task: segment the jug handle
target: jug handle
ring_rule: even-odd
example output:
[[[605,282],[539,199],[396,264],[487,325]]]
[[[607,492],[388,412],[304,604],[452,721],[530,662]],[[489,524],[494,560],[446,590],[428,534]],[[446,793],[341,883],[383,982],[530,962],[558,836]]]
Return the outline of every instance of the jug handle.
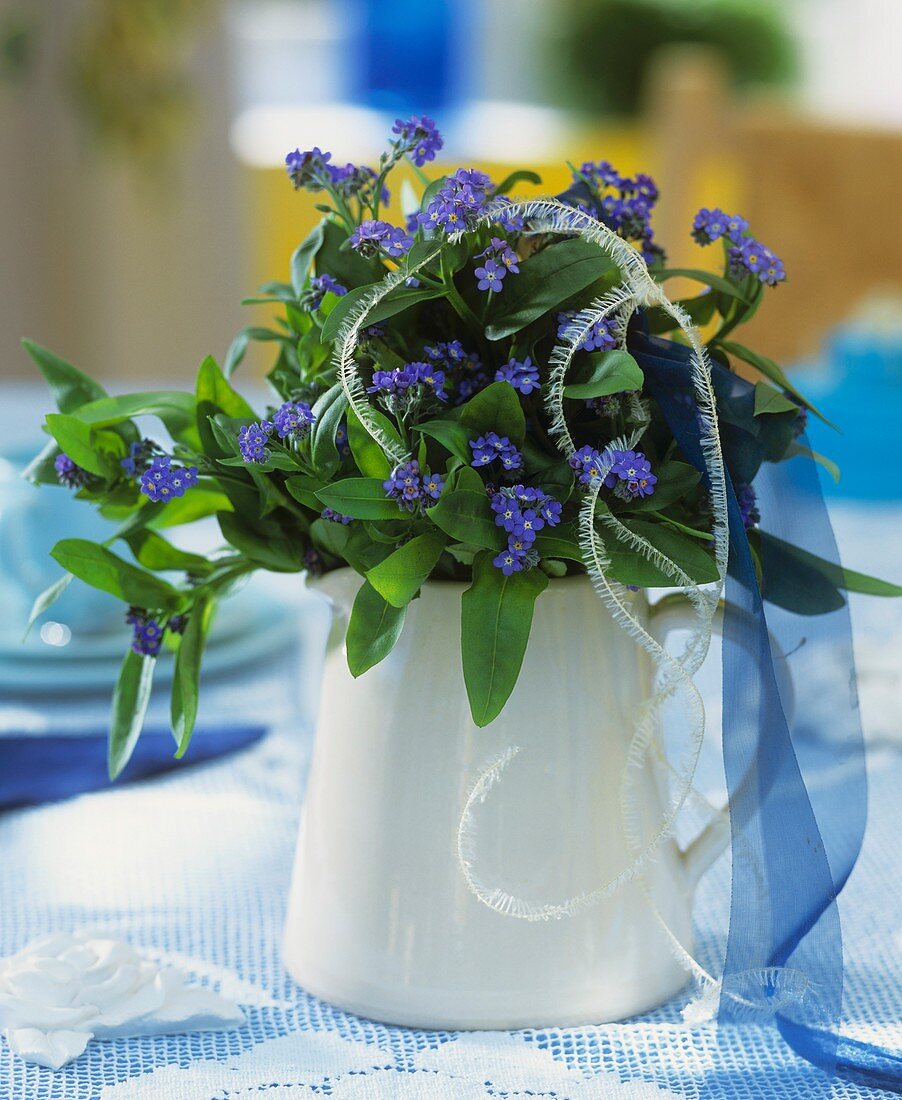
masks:
[[[681,853],[691,889],[695,887],[702,876],[729,845],[731,834],[729,815],[724,805]],[[692,629],[695,625],[693,607],[684,593],[671,593],[649,607],[649,631],[662,645],[669,631],[679,629]],[[775,637],[768,631],[778,689],[789,724],[792,725],[795,709],[795,693],[791,670],[786,657]],[[723,628],[725,603],[721,600],[712,621],[712,630],[723,637]],[[740,788],[750,779],[748,769],[740,783]],[[753,633],[743,634],[751,648]],[[744,616],[745,612],[734,609],[736,614]]]

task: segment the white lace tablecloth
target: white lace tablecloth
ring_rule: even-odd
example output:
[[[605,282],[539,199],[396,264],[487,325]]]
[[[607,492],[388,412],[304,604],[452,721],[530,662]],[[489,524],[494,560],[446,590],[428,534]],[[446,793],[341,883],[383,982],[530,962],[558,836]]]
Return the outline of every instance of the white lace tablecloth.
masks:
[[[302,678],[288,661],[251,680],[212,692],[207,715],[244,712],[278,718],[278,727],[261,744],[221,761],[172,773],[164,778],[0,817],[0,953],[7,955],[47,931],[91,929],[111,933],[194,974],[246,1008],[247,1026],[230,1032],[95,1042],[79,1060],[56,1072],[23,1064],[0,1045],[0,1099],[13,1100],[298,1100],[328,1095],[336,1100],[483,1100],[487,1098],[551,1097],[560,1100],[660,1100],[675,1096],[707,1100],[853,1100],[878,1093],[827,1080],[793,1055],[771,1029],[685,1028],[680,1019],[683,997],[641,1018],[614,1025],[508,1033],[420,1032],[388,1027],[343,1013],[306,994],[285,974],[278,950],[306,764],[317,673],[315,651],[324,621],[320,614],[307,649]],[[872,741],[870,822],[864,852],[842,898],[846,943],[845,1031],[848,1035],[902,1047],[902,925],[898,851],[901,829],[902,731],[900,604],[856,601],[864,720]],[[696,911],[700,960],[715,968],[723,941],[728,893],[724,859],[704,881]],[[879,521],[847,508],[837,515],[849,566],[878,571],[871,536]],[[902,529],[902,513],[887,513],[881,555],[888,574]]]

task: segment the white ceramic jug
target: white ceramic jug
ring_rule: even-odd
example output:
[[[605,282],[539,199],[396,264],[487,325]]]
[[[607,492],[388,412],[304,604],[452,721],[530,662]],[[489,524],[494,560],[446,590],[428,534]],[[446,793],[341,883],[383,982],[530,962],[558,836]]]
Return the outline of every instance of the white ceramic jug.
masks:
[[[305,989],[343,1008],[386,1022],[428,1028],[510,1028],[612,1021],[642,1012],[675,994],[687,980],[636,880],[596,905],[560,920],[530,922],[493,911],[470,892],[458,863],[458,824],[473,782],[493,760],[513,745],[521,749],[499,784],[475,811],[478,819],[477,874],[513,894],[551,903],[596,888],[632,862],[620,819],[620,784],[637,702],[651,688],[651,660],[612,618],[585,576],[553,580],[538,600],[519,682],[500,716],[484,729],[474,726],[469,713],[459,654],[461,583],[429,582],[408,609],[403,633],[390,656],[355,681],[349,673],[341,639],[361,578],[345,568],[314,583],[333,603],[336,618],[326,664],[313,760],[303,814],[285,929],[284,958],[288,970]],[[683,945],[691,949],[691,900],[698,877],[727,841],[721,822],[710,827],[685,853],[669,839],[645,870],[659,912]],[[636,789],[649,825],[661,816],[663,791],[650,768]],[[637,592],[634,605],[642,617],[650,614],[644,595]],[[671,626],[689,622],[679,608]]]

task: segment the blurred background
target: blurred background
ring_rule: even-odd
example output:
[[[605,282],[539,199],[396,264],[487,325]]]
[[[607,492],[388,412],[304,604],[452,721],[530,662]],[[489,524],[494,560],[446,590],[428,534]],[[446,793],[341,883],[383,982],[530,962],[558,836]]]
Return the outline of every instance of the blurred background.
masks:
[[[206,353],[222,358],[236,330],[256,318],[239,300],[263,280],[285,278],[290,252],[318,214],[284,177],[285,151],[320,144],[341,160],[375,162],[394,116],[426,112],[447,136],[443,163],[477,165],[502,176],[511,167],[535,167],[552,193],[568,178],[564,160],[609,159],[623,171],[648,170],[662,188],[656,231],[674,267],[717,262],[689,240],[690,217],[702,204],[738,210],[750,218],[755,234],[784,258],[791,281],[772,294],[746,334],[751,347],[791,365],[821,368],[813,385],[831,387],[847,372],[887,383],[887,399],[897,400],[902,374],[902,220],[895,211],[902,184],[902,76],[896,52],[902,36],[902,5],[893,0],[393,0],[0,0],[0,241],[0,370],[5,378],[34,377],[17,341],[26,334],[108,381],[189,380]]]
[[[394,117],[425,113],[435,118],[447,141],[431,175],[446,166],[479,166],[499,179],[513,168],[535,168],[552,194],[570,178],[565,162],[608,159],[622,172],[648,171],[662,189],[655,230],[673,266],[708,266],[720,258],[690,241],[691,216],[702,205],[745,214],[755,234],[784,258],[790,281],[773,290],[742,340],[804,376],[803,388],[845,431],[840,436],[813,422],[812,442],[844,469],[838,486],[827,477],[825,491],[862,506],[844,513],[847,530],[866,529],[878,504],[900,496],[898,419],[902,411],[902,89],[900,0],[365,0],[0,0],[0,378],[0,591],[5,603],[0,642],[0,690],[25,685],[19,626],[35,594],[58,574],[44,552],[62,534],[89,534],[90,517],[61,490],[34,491],[18,482],[20,463],[41,444],[40,421],[50,402],[18,340],[28,335],[104,382],[112,392],[180,383],[189,389],[204,355],[223,356],[240,327],[266,319],[265,307],[239,305],[260,282],[287,278],[290,253],[318,216],[308,194],[294,192],[283,170],[286,151],[320,145],[342,161],[376,162]],[[89,629],[98,609],[73,587],[29,653],[66,648],[68,621]],[[261,387],[266,363],[249,355],[238,380]],[[880,572],[866,548],[850,548],[850,566]],[[235,639],[251,636],[253,624],[237,615],[231,627]],[[890,535],[882,571],[898,580]],[[36,664],[30,686],[47,681]],[[97,677],[110,681],[110,658]],[[879,613],[897,616],[891,601]]]

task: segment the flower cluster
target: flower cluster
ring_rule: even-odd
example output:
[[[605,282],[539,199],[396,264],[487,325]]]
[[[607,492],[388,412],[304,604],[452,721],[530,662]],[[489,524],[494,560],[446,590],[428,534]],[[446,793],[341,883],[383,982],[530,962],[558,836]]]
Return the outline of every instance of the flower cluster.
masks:
[[[691,234],[696,243],[703,245],[708,245],[723,237],[727,238],[736,244],[741,240],[749,225],[747,220],[737,215],[728,215],[718,208],[711,210],[702,207],[694,217]]]
[[[760,514],[757,504],[757,496],[751,484],[740,484],[736,492],[740,513],[744,528],[748,530],[760,522]]]
[[[331,173],[327,163],[331,160],[331,153],[322,151],[317,146],[310,150],[302,152],[298,149],[288,153],[285,158],[286,170],[296,190],[301,188],[314,192],[322,190],[331,180]]]
[[[546,526],[556,526],[560,521],[562,507],[560,503],[540,490],[519,484],[499,490],[491,497],[491,506],[495,514],[496,525],[503,528],[508,535],[508,547],[494,558],[493,564],[507,576],[536,564],[539,557],[533,547],[537,533]]]
[[[480,291],[499,292],[503,289],[503,280],[508,272],[515,274],[519,273],[518,258],[517,254],[507,241],[497,237],[493,237],[489,246],[475,258],[483,260],[483,264],[476,267],[475,272],[478,281],[477,286]]]
[[[299,442],[308,436],[316,418],[309,404],[302,401],[286,401],[276,410],[271,419],[253,423],[240,427],[237,437],[239,452],[244,461],[248,463],[264,463],[269,456],[268,442],[270,437],[274,431],[281,440],[289,439]]]
[[[487,386],[490,380],[477,353],[467,353],[458,339],[425,346],[424,353],[428,361],[443,370],[454,395],[454,403],[459,405]]]
[[[372,383],[367,392],[384,394],[394,397],[407,395],[413,387],[426,386],[440,401],[447,401],[447,396],[444,391],[445,372],[425,362],[413,362],[389,371],[378,370],[373,373]]]
[[[352,521],[352,517],[347,516],[329,507],[325,507],[321,513],[321,518],[325,520],[344,525],[349,525]]]
[[[621,391],[617,393],[584,400],[585,407],[601,417],[615,417],[626,410],[624,399],[637,392],[635,391]]]
[[[340,297],[347,294],[347,288],[336,280],[330,275],[325,273],[319,276],[315,276],[311,278],[308,286],[301,296],[301,303],[304,309],[310,312],[316,311],[320,306],[326,293],[331,293]]]
[[[374,188],[379,176],[373,169],[365,165],[356,165],[348,163],[343,167],[327,164],[326,169],[332,189],[344,198],[358,197],[364,203],[372,203]],[[379,197],[382,204],[389,204],[390,194],[386,187],[382,186]]]
[[[500,460],[503,468],[508,471],[522,467],[522,455],[506,436],[500,436],[493,432],[489,432],[469,442],[473,455],[471,462],[472,467],[486,466],[496,460]]]
[[[522,394],[527,395],[540,388],[539,369],[532,361],[528,355],[521,363],[513,358],[495,372],[495,381],[506,381]]]
[[[365,257],[373,257],[382,255],[395,259],[406,254],[414,244],[413,239],[402,228],[393,226],[387,222],[379,220],[365,220],[356,227],[350,238],[350,247]]]
[[[163,456],[154,459],[141,476],[140,491],[154,502],[162,501],[182,497],[186,491],[198,482],[198,467],[173,467],[171,458]]]
[[[571,468],[578,472],[579,481],[586,486],[602,478],[604,486],[613,490],[621,499],[629,500],[652,495],[658,478],[651,471],[650,463],[641,452],[608,448],[602,453],[589,446],[583,446],[568,459]]]
[[[399,508],[414,512],[420,511],[430,501],[439,499],[445,482],[442,477],[427,470],[421,472],[417,461],[413,460],[395,467],[388,479],[383,482],[383,488],[387,496],[397,501]]]
[[[469,362],[480,362],[475,354],[467,353],[459,339],[425,346],[424,353],[427,359],[434,364],[441,364],[447,370],[462,367]]]
[[[164,629],[158,621],[141,608],[130,607],[125,622],[133,627],[133,636],[130,648],[137,654],[143,656],[156,657],[159,653],[163,642]]]
[[[412,116],[409,120],[396,119],[391,132],[399,137],[391,142],[399,154],[409,154],[415,165],[421,169],[427,162],[434,160],[437,152],[443,147],[443,140],[433,119],[425,116]]]
[[[128,455],[121,460],[121,465],[126,474],[130,477],[138,477],[142,476],[156,456],[161,452],[154,442],[148,439],[144,439],[139,442],[135,442],[130,445]]]
[[[272,428],[271,422],[263,421],[240,427],[238,434],[238,444],[241,457],[248,463],[262,463],[269,457],[267,445]]]
[[[611,318],[602,318],[594,323],[586,332],[575,350],[584,350],[588,352],[601,352],[614,349],[617,345],[617,325],[615,320]],[[569,339],[574,333],[575,320],[578,315],[576,310],[569,310],[558,313],[557,318],[558,325],[557,336],[559,340]]]
[[[753,274],[766,286],[775,286],[786,279],[786,271],[782,260],[768,248],[753,238],[749,238],[733,246],[729,253],[730,273],[735,277],[743,277],[747,274]]]
[[[90,474],[79,466],[65,453],[61,453],[54,459],[54,469],[59,483],[70,489],[82,488],[90,479]]]
[[[623,176],[607,161],[596,162],[584,162],[573,178],[586,182],[594,193],[601,219],[626,240],[637,242],[647,263],[651,264],[664,258],[663,250],[655,243],[650,221],[653,209],[659,197],[659,192],[653,178],[641,172],[632,177]]]
[[[440,229],[449,234],[473,228],[480,215],[484,212],[491,195],[493,185],[488,175],[476,169],[461,168],[448,178],[418,219],[421,225],[428,230]]]
[[[756,275],[761,282],[769,286],[775,286],[786,278],[785,266],[779,257],[755,238],[747,234],[750,223],[739,215],[728,215],[718,208],[711,210],[703,208],[695,215],[691,235],[699,245],[708,245],[722,238],[729,242],[728,252],[730,272],[734,277],[742,278],[749,274]]]
[[[282,440],[289,437],[295,440],[301,440],[308,435],[315,420],[314,415],[309,404],[303,401],[293,402],[289,401],[282,404],[272,417],[271,427]]]

